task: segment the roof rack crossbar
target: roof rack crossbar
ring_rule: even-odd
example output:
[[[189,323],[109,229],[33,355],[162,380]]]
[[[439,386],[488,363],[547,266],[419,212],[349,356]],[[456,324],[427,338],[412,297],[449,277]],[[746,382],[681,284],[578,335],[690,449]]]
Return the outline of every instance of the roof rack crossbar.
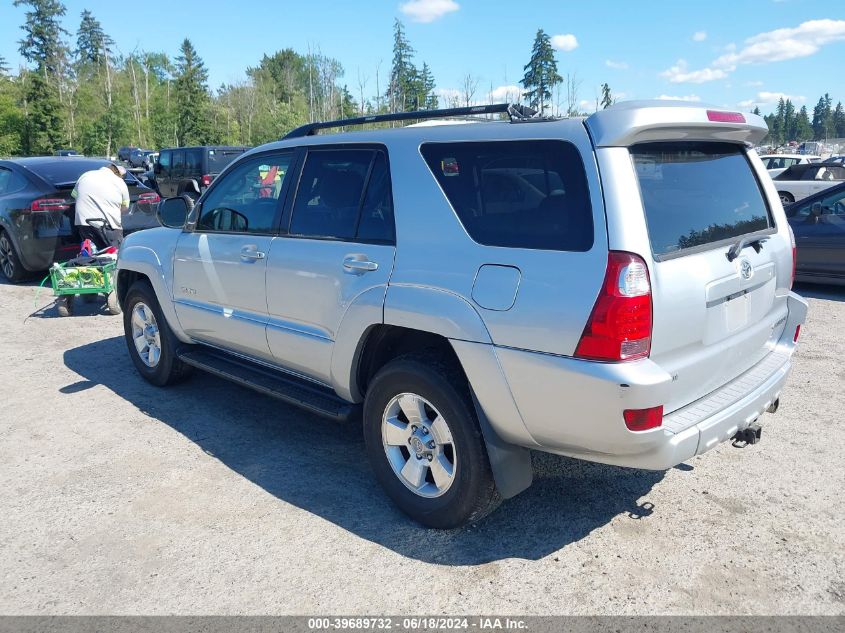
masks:
[[[425,110],[374,115],[322,122],[309,123],[296,128],[285,135],[282,140],[314,135],[320,129],[360,125],[371,123],[425,119],[434,119],[461,116],[503,113],[507,113],[512,121],[526,119],[536,115],[536,111],[531,108],[517,104],[500,103],[502,104],[493,104],[432,110]]]

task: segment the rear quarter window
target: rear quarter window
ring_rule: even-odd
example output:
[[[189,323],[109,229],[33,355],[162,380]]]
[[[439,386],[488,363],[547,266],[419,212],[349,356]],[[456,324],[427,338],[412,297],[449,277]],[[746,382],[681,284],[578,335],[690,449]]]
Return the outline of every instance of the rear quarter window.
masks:
[[[473,240],[483,245],[516,248],[569,251],[588,251],[593,243],[594,229],[585,171],[578,150],[567,141],[519,141],[431,143],[421,145],[421,153],[465,229]]]
[[[642,144],[632,147],[630,151],[640,188],[653,252],[655,256],[671,256],[683,251],[770,229],[774,226],[766,201],[749,162],[742,148],[734,144],[713,142],[663,142]]]

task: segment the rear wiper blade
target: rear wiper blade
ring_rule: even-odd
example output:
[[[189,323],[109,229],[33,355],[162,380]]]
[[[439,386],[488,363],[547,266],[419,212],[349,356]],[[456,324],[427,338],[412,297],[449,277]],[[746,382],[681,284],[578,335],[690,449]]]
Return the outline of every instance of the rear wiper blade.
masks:
[[[748,236],[742,238],[731,246],[726,255],[728,261],[732,262],[737,258],[743,249],[749,246],[754,248],[755,252],[759,253],[761,251],[763,243],[770,238],[766,236]]]

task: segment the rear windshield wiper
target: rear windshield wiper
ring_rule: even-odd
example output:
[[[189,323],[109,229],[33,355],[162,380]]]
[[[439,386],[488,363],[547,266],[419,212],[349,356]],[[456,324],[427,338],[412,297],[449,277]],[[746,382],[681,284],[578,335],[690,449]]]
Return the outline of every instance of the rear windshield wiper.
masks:
[[[742,238],[731,246],[726,255],[728,261],[732,262],[737,258],[743,249],[749,246],[754,248],[755,252],[759,253],[762,249],[763,243],[769,239],[767,236],[747,236]]]

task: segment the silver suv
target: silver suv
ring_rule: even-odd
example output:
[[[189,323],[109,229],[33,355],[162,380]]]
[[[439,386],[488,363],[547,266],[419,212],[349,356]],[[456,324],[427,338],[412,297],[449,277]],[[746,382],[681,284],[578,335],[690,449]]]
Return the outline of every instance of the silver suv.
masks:
[[[476,521],[532,483],[530,449],[634,468],[667,469],[732,438],[753,444],[760,435],[759,417],[777,409],[807,305],[791,290],[796,250],[777,192],[751,146],[768,133],[761,117],[672,102],[634,102],[618,105],[584,119],[546,120],[509,107],[510,120],[421,126],[316,135],[317,128],[373,121],[365,119],[306,126],[278,142],[251,150],[227,167],[195,205],[183,197],[166,200],[159,211],[163,227],[128,236],[120,252],[117,281],[129,353],[140,374],[163,387],[199,368],[333,419],[361,420],[369,459],[380,483],[402,511],[429,527],[449,528]],[[452,115],[505,110],[491,106],[448,111]]]

